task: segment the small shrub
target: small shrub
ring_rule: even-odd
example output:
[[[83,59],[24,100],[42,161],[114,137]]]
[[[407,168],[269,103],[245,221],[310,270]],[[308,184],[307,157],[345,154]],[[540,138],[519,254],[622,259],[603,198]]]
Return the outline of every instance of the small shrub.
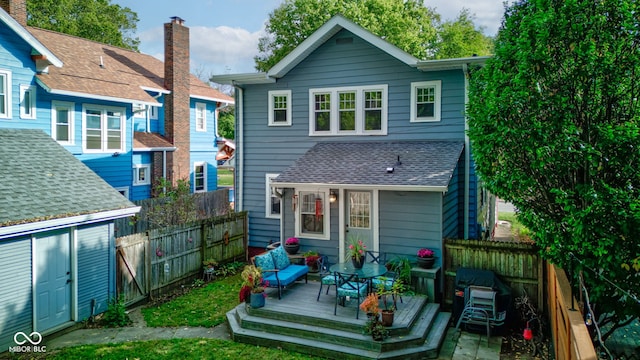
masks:
[[[109,327],[121,327],[129,325],[131,321],[127,313],[126,312],[126,308],[124,304],[124,300],[123,296],[118,299],[114,297],[109,302],[107,311],[103,314],[101,322],[104,326]]]

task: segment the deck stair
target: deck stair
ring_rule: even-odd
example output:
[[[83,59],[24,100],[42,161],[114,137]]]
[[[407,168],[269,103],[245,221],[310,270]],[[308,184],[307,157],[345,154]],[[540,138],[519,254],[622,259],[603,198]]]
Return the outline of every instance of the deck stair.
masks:
[[[334,296],[331,291],[328,295],[322,294],[318,302],[316,298],[319,284],[312,282],[308,284],[297,283],[285,292],[281,300],[277,300],[277,294],[271,295],[267,299],[265,307],[254,309],[242,303],[226,314],[233,341],[269,347],[276,347],[332,359],[426,359],[437,358],[447,330],[451,314],[446,312],[441,312],[439,304],[429,302],[425,296],[403,296],[403,303],[399,303],[393,326],[389,328],[391,334],[383,341],[375,341],[368,335],[362,332],[367,317],[362,313],[360,319],[355,318],[355,301],[345,307],[339,306],[334,316]]]

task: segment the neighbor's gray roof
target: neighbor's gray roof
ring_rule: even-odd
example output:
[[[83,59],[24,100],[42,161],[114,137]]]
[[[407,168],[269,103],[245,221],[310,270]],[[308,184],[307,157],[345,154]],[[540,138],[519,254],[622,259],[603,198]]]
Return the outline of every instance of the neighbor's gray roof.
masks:
[[[464,146],[464,142],[450,141],[400,141],[396,142],[328,142],[316,144],[277,177],[272,182],[284,185],[311,184],[348,185],[357,185],[379,187],[400,187],[417,190],[446,190]],[[392,174],[387,172],[388,167],[394,167]],[[400,164],[396,164],[399,156]]]
[[[85,165],[45,133],[39,130],[0,129],[0,227],[102,212],[136,207],[128,200]]]

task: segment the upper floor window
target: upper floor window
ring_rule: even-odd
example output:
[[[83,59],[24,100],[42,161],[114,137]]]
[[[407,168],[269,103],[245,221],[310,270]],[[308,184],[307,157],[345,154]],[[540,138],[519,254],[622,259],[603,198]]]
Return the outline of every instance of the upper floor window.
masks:
[[[280,90],[276,91],[269,91],[268,96],[269,100],[268,126],[289,126],[292,124],[291,113],[291,90]]]
[[[150,106],[149,109],[149,115],[150,119],[154,119],[154,120],[158,119],[158,113],[159,107],[155,106]]]
[[[146,164],[141,164],[143,165],[136,165],[134,166],[133,183],[135,185],[148,185],[151,183],[150,178],[151,178],[150,173],[150,165]]]
[[[411,105],[410,122],[420,122],[441,121],[441,80],[429,81],[411,83]]]
[[[119,152],[124,151],[125,140],[124,121],[124,109],[108,108],[93,106],[85,106],[83,112],[83,145],[85,152]]]
[[[69,102],[52,101],[52,115],[51,130],[52,138],[56,140],[59,143],[65,145],[70,145],[74,144],[74,104]]]
[[[196,131],[206,131],[206,104],[202,103],[196,103]]]
[[[304,237],[322,239],[329,239],[329,221],[327,203],[327,191],[300,191],[298,194],[299,204],[296,216],[296,232],[297,236]]]
[[[207,192],[206,185],[206,181],[207,177],[206,170],[206,162],[195,162],[194,165],[194,192]]]
[[[11,91],[12,87],[11,78],[11,73],[6,70],[0,70],[0,118],[11,118]]]
[[[271,185],[271,180],[279,175],[277,174],[271,174],[267,173],[265,176],[265,183],[266,187],[265,191],[266,197],[266,207],[265,216],[269,218],[280,218],[281,208],[281,198],[275,193],[274,189]]]
[[[387,85],[373,85],[368,86],[316,89],[310,89],[310,135],[385,135],[387,131]]]
[[[36,113],[35,98],[36,90],[35,86],[21,85],[20,88],[20,117],[27,119],[36,119]]]

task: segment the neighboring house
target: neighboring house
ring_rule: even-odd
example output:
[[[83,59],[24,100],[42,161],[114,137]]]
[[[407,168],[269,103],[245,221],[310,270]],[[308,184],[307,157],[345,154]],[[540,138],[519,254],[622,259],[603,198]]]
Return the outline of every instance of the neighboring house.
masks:
[[[0,354],[17,345],[13,337],[18,331],[28,335],[35,331],[45,335],[108,310],[108,301],[116,296],[114,219],[135,215],[139,209],[42,130],[0,129],[0,274]]]
[[[484,64],[486,57],[423,61],[408,54],[341,16],[332,18],[266,73],[218,75],[211,80],[221,83],[233,83],[236,87],[236,209],[249,211],[250,245],[258,247],[293,236],[300,237],[303,249],[314,249],[331,257],[332,261],[343,260],[350,234],[364,237],[369,249],[404,255],[415,260],[417,249],[424,247],[434,249],[440,264],[444,238],[476,239],[491,231],[495,222],[492,207],[476,176],[466,133],[465,105],[467,100],[467,66],[474,64]]]
[[[212,88],[189,73],[189,30],[178,17],[165,25],[165,63],[155,57],[56,32],[26,26],[25,0],[10,0],[1,3],[0,22],[0,88],[5,89],[0,96],[0,128],[27,128],[43,130],[130,200],[146,199],[152,196],[152,187],[162,176],[170,180],[190,179],[194,193],[215,190],[217,186],[216,163],[217,145],[216,140],[217,116],[219,108],[233,103],[233,99]]]

